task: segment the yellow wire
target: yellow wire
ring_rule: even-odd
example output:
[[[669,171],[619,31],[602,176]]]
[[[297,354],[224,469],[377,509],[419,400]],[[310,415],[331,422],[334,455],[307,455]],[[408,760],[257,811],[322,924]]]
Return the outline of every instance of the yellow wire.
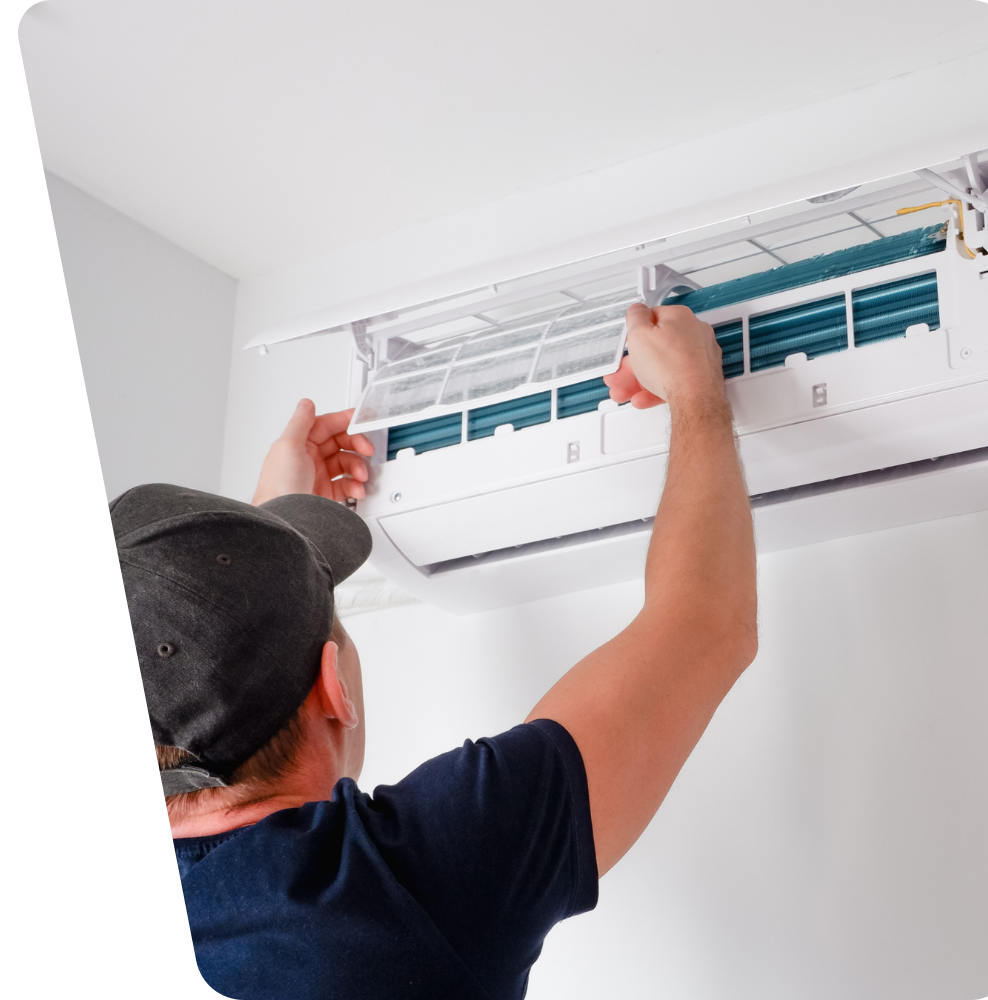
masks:
[[[960,241],[970,260],[971,259],[976,259],[977,255],[967,246],[964,236],[964,214],[962,202],[958,199],[946,199],[946,200],[928,203],[923,205],[898,209],[896,214],[900,215],[916,212],[935,207],[939,207],[949,204],[954,204],[958,206],[959,212],[959,219],[958,224]]]

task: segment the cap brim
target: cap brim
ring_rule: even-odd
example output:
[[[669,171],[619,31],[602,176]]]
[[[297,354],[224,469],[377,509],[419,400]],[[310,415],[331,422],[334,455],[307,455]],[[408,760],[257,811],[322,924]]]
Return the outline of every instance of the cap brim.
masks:
[[[275,498],[262,504],[258,508],[279,517],[311,541],[321,553],[332,571],[334,584],[338,584],[354,573],[369,557],[372,547],[371,534],[363,520],[343,504],[320,496],[303,494],[290,494]]]

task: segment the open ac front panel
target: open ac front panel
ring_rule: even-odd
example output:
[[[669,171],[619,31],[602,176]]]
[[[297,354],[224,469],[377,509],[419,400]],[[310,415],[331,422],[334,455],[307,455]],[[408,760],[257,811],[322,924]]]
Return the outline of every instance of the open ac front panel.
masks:
[[[942,223],[703,288],[686,279],[663,300],[688,303],[717,330],[754,514],[759,551],[767,552],[846,535],[988,508],[988,257],[985,253],[984,213],[969,203]],[[570,373],[546,388],[530,384],[480,407],[467,400],[448,412],[397,422],[371,433],[378,450],[367,496],[356,508],[372,530],[375,566],[409,593],[461,614],[640,577],[652,520],[663,485],[669,440],[668,407],[639,410],[610,402],[599,377],[588,379]],[[974,256],[958,240],[961,221]],[[626,284],[636,280],[634,264],[626,269]]]

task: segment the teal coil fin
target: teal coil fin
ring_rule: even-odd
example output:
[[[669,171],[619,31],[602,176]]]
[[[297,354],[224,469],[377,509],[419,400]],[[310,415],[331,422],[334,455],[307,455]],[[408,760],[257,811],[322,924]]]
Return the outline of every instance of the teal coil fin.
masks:
[[[557,418],[561,419],[597,410],[599,403],[603,400],[609,398],[609,390],[601,377],[557,388]]]
[[[473,440],[493,435],[496,427],[505,424],[512,424],[516,431],[526,427],[548,422],[551,417],[551,391],[547,391],[475,409],[468,411],[467,440]]]
[[[808,359],[847,349],[848,338],[845,297],[844,294],[752,317],[749,321],[749,332],[751,367],[752,372],[780,366],[788,355],[805,352]]]
[[[411,447],[415,449],[416,454],[461,443],[462,435],[462,413],[455,413],[443,416],[392,427],[388,429],[387,460],[393,460],[399,450]]]
[[[937,278],[935,271],[865,289],[857,290],[852,293],[854,340],[856,347],[905,336],[908,326],[926,323],[931,330],[939,329],[940,323]]]
[[[716,339],[722,350],[722,367],[724,378],[729,379],[743,374],[744,367],[743,350],[743,327],[741,319],[713,327]]]
[[[946,246],[945,226],[937,224],[794,263],[666,298],[664,304],[679,304],[687,306],[697,313],[850,274],[896,262],[943,251]]]

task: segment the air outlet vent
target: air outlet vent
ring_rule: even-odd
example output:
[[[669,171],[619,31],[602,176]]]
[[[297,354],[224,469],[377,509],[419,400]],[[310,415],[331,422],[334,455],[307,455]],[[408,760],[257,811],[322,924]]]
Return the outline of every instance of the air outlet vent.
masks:
[[[932,331],[940,326],[937,276],[935,272],[926,274],[854,291],[852,295],[854,338],[855,345],[860,346],[905,336],[908,326],[926,323]]]

